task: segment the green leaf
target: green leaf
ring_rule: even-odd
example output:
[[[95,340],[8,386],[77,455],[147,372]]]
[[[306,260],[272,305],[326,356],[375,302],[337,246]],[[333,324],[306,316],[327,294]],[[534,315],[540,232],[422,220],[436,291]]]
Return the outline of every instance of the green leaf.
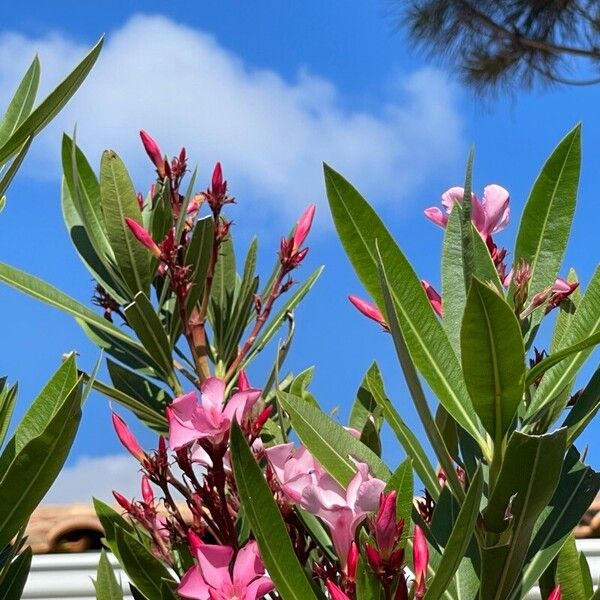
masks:
[[[519,265],[522,259],[531,265],[532,273],[529,285],[530,297],[552,285],[561,267],[568,240],[575,207],[580,172],[581,152],[581,126],[579,124],[563,138],[546,162],[534,184],[524,209],[517,236],[514,254],[514,264]],[[542,317],[542,311],[536,311],[532,316],[529,341],[533,339],[537,325]]]
[[[3,175],[0,181],[0,197],[4,198],[4,195],[22,163],[30,147],[33,137],[28,137],[19,152]]]
[[[77,373],[75,355],[71,354],[61,365],[31,404],[15,430],[0,458],[0,473],[4,473],[15,458],[25,447],[32,440],[43,434],[52,418],[62,406],[77,383]]]
[[[407,528],[410,521],[413,505],[413,500],[414,496],[413,491],[414,486],[412,469],[413,465],[411,458],[407,458],[398,466],[389,479],[386,486],[386,491],[394,490],[397,494],[396,501],[396,513],[398,521],[403,520]]]
[[[75,206],[72,196],[67,185],[64,177],[61,188],[61,202],[64,220],[72,242],[80,257],[96,281],[118,302],[122,304],[128,301],[129,295],[117,274],[111,266],[108,259],[102,259],[97,251],[89,234],[90,229],[84,225]]]
[[[114,253],[116,262],[124,279],[133,295],[141,291],[147,293],[151,277],[150,266],[151,253],[133,235],[126,223],[125,218],[130,218],[142,226],[141,215],[134,186],[124,164],[113,150],[105,150],[102,156],[100,172],[100,194],[102,211],[106,227],[107,236]]]
[[[379,249],[383,265],[387,272],[387,279],[400,327],[412,360],[446,409],[484,449],[486,444],[479,430],[457,357],[440,322],[433,311],[416,273],[375,212],[353,187],[326,164],[325,169],[326,187],[334,222],[343,245],[361,281],[381,309],[385,306],[380,280],[376,245]]]
[[[45,495],[64,464],[78,428],[81,415],[81,386],[79,382],[63,397],[55,397],[55,402],[58,408],[55,412],[48,415],[46,424],[42,431],[21,446],[19,442],[22,438],[9,442],[9,448],[15,448],[17,452],[0,479],[0,506],[5,507],[0,516],[0,548],[9,542]],[[0,461],[4,464],[4,456],[6,448]],[[36,423],[32,428],[38,427]]]
[[[356,467],[350,456],[368,464],[374,476],[385,481],[389,480],[390,474],[389,470],[377,455],[334,420],[323,413],[321,409],[303,399],[284,392],[278,392],[277,396],[282,406],[289,415],[293,428],[303,444],[328,473],[345,488],[356,473]]]
[[[105,551],[102,549],[98,565],[96,579],[94,582],[97,600],[123,600],[123,592],[121,586],[116,577],[114,571]]]
[[[523,400],[525,371],[525,357],[520,325],[509,305],[493,290],[473,276],[467,299],[461,332],[461,354],[464,377],[474,407],[484,427],[496,444],[500,444],[514,419],[520,404]]]
[[[532,384],[544,373],[549,369],[571,355],[585,350],[592,349],[596,345],[600,343],[600,331],[598,331],[583,340],[561,350],[556,351],[546,358],[541,361],[528,371],[526,381],[528,385]]]
[[[163,579],[172,581],[169,572],[162,562],[157,558],[133,535],[116,524],[114,529],[116,545],[120,555],[120,562],[125,572],[134,584],[144,595],[149,600],[161,600],[161,588]]]
[[[600,405],[600,367],[598,367],[567,416],[562,426],[568,428],[568,443],[573,443],[593,418],[597,412]]]
[[[519,600],[533,587],[556,556],[570,534],[579,522],[581,517],[588,508],[600,489],[600,474],[583,464],[577,451],[572,446],[567,454],[557,487],[553,497],[538,519],[529,549],[527,562],[518,585],[510,596],[510,600]]]
[[[32,558],[32,551],[31,547],[27,547],[6,569],[0,589],[0,600],[20,600],[29,574]]]
[[[261,557],[270,576],[283,600],[316,600],[316,596],[304,570],[294,551],[285,525],[271,491],[238,425],[234,422],[231,433],[231,448],[233,471],[241,502],[259,546]]]
[[[412,459],[415,471],[425,487],[434,499],[438,499],[440,486],[435,472],[426,453],[411,428],[407,426],[387,396],[378,366],[374,364],[367,374],[367,382],[370,392],[399,441],[407,455]]]
[[[30,115],[37,93],[39,85],[40,73],[40,63],[39,59],[36,55],[16,90],[12,98],[0,123],[0,146],[5,144],[24,120]]]
[[[462,208],[460,215],[460,224],[461,238],[462,256],[463,278],[465,289],[469,289],[472,277],[475,271],[474,261],[473,240],[473,232],[471,223],[472,215],[472,177],[474,157],[474,147],[472,146],[469,153],[467,161]]]
[[[31,113],[20,125],[6,142],[0,148],[0,165],[18,151],[28,137],[36,134],[47,125],[62,108],[77,90],[88,74],[96,61],[102,47],[103,40],[102,37],[91,50],[75,68]]]
[[[135,346],[142,348],[120,329],[88,308],[51,285],[36,277],[0,262],[0,281],[42,302],[66,312],[77,318],[106,332],[117,338]]]
[[[0,442],[0,449],[3,446],[17,399],[18,386],[16,384],[9,388],[5,387],[6,378],[0,378]]]
[[[586,592],[584,578],[580,565],[580,558],[576,547],[574,535],[571,533],[558,554],[556,570],[556,583],[560,585],[562,597],[572,600],[587,600],[588,596]]]
[[[456,572],[473,536],[479,514],[479,508],[483,492],[483,477],[481,469],[478,469],[472,481],[449,538],[444,549],[440,562],[437,566],[435,576],[429,584],[424,600],[436,600],[441,598]]]
[[[356,587],[356,600],[384,600],[385,596],[385,593],[378,579],[371,570],[367,562],[360,555],[357,566]]]
[[[100,521],[104,535],[104,542],[118,559],[119,565],[123,563],[116,541],[116,528],[118,527],[131,533],[135,530],[132,525],[127,521],[118,513],[109,506],[97,498],[93,498],[94,509]]]
[[[600,333],[600,267],[597,267],[573,318],[569,332],[563,336],[559,351],[584,343],[584,348],[569,355],[556,365],[546,372],[532,400],[527,413],[527,422],[534,420],[536,415],[552,402],[572,381],[580,368],[591,352],[593,345],[587,345],[586,339]],[[596,338],[592,337],[591,343],[596,343]]]
[[[459,502],[463,500],[464,492],[456,474],[454,462],[450,453],[431,413],[416,370],[415,365],[409,353],[405,338],[399,324],[397,307],[391,295],[390,288],[384,265],[381,259],[378,248],[376,248],[378,252],[378,268],[382,289],[384,293],[385,308],[390,331],[392,335],[397,355],[415,407],[430,442],[440,462],[442,468],[448,475],[448,485]],[[487,450],[487,445],[482,441],[479,446]]]
[[[171,353],[171,347],[166,333],[148,298],[144,292],[138,292],[135,296],[134,301],[125,308],[125,312],[128,322],[134,330],[148,353],[160,367],[167,380],[172,382],[174,377],[173,370],[173,359]]]
[[[553,496],[556,489],[562,467],[566,441],[566,429],[562,428],[550,434],[532,436],[516,431],[510,437],[500,472],[486,508],[482,514],[486,532],[500,534],[510,528],[510,542],[498,543],[483,550],[481,577],[481,598],[492,600],[503,600],[511,591],[520,576],[536,521]],[[512,516],[507,520],[507,514]],[[523,465],[529,466],[524,470]]]

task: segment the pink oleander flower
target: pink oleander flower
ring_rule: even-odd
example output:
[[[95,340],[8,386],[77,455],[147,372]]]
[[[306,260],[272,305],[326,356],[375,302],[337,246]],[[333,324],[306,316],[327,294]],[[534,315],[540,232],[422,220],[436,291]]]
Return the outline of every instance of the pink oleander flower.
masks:
[[[128,227],[136,239],[152,253],[156,258],[160,258],[161,254],[159,246],[155,243],[150,234],[144,227],[131,218],[125,216],[125,221]]]
[[[473,192],[472,197],[472,222],[485,241],[492,234],[504,229],[508,224],[510,213],[509,202],[510,198],[507,190],[499,185],[492,184],[485,187],[481,201]],[[452,187],[442,194],[441,200],[445,213],[437,207],[432,207],[425,209],[424,213],[429,220],[443,228],[447,225],[449,215],[456,202],[462,204],[464,196],[464,187]]]
[[[426,582],[429,557],[429,551],[426,538],[421,528],[415,524],[413,539],[413,570],[415,578],[415,599],[422,599],[426,590]]]
[[[261,391],[256,389],[250,389],[233,394],[225,403],[225,382],[221,379],[213,377],[204,381],[201,387],[200,399],[195,391],[176,398],[171,405],[167,407],[167,415],[169,427],[169,445],[173,450],[177,450],[199,440],[206,440],[212,444],[217,445],[224,441],[228,436],[231,425],[234,419],[241,423],[259,398]],[[203,456],[201,449],[197,444],[193,450]]]
[[[378,323],[387,331],[389,331],[389,327],[384,318],[383,315],[376,305],[357,296],[353,295],[349,295],[348,298],[355,308],[365,316],[370,319]]]
[[[331,600],[350,600],[348,596],[331,580],[327,580],[325,583],[330,596]]]
[[[344,570],[357,527],[369,513],[377,509],[379,498],[385,487],[385,482],[372,477],[369,473],[368,464],[356,462],[357,472],[345,489],[332,478],[303,447],[294,452],[293,444],[283,444],[266,450],[267,457],[284,493],[291,501],[296,502],[309,512],[321,518],[327,525],[342,568]]]
[[[570,283],[563,278],[557,277],[553,285],[552,284],[551,292],[557,294],[569,295],[577,288],[579,284],[578,282]]]
[[[116,434],[123,445],[135,458],[141,462],[145,461],[146,454],[133,434],[125,422],[120,416],[113,412],[112,415],[112,421]]]
[[[561,600],[561,590],[560,585],[557,585],[552,591],[549,596],[547,600]]]
[[[421,280],[421,283],[424,289],[432,307],[438,316],[443,317],[442,298],[432,285],[426,280]]]
[[[274,586],[272,581],[265,573],[265,568],[260,557],[257,544],[254,540],[250,541],[242,548],[238,552],[231,570],[230,566],[234,552],[233,548],[226,546],[203,544],[196,540],[192,547],[198,564],[188,570],[184,576],[177,590],[182,597],[198,600],[258,600],[273,590]]]

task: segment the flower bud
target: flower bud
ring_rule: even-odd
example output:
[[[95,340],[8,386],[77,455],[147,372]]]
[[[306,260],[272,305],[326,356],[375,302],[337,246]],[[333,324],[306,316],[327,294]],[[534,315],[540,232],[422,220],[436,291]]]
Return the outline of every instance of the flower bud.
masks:
[[[243,369],[239,371],[237,381],[238,392],[249,390],[253,386],[251,386],[246,373]]]
[[[331,600],[349,600],[348,596],[333,582],[330,580],[326,580],[326,586],[330,596]]]
[[[297,223],[296,229],[293,236],[293,248],[294,252],[297,252],[306,239],[310,230],[316,209],[316,205],[311,204],[305,211],[300,218]]]
[[[372,527],[379,551],[382,557],[386,559],[390,557],[397,543],[398,533],[398,528],[396,518],[396,499],[397,495],[395,491],[381,495],[379,509],[373,522]]]
[[[557,585],[552,591],[548,597],[548,600],[561,600],[561,590],[560,585]]]
[[[382,572],[382,559],[377,549],[376,549],[367,542],[365,545],[365,553],[369,564],[374,572],[378,574]]]
[[[438,316],[443,317],[442,298],[432,285],[426,280],[421,280],[421,284],[424,289],[432,307]]]
[[[142,497],[145,503],[151,505],[154,501],[154,495],[149,479],[144,475],[141,481],[141,485]]]
[[[414,528],[413,545],[413,570],[415,577],[415,599],[422,599],[426,590],[426,581],[429,558],[429,551],[427,541],[421,528],[417,524]]]
[[[158,145],[154,139],[145,131],[141,129],[140,136],[145,149],[150,159],[155,166],[158,174],[162,180],[165,176],[165,161]]]
[[[113,491],[112,493],[114,497],[117,502],[125,511],[130,512],[131,512],[132,508],[132,506],[131,502],[118,492],[117,491]]]
[[[125,221],[128,227],[136,239],[149,250],[156,258],[160,258],[161,254],[161,250],[152,238],[149,232],[145,228],[132,218],[125,217]]]
[[[119,439],[125,448],[137,459],[142,462],[146,459],[146,454],[139,444],[137,440],[123,419],[113,412],[112,415],[112,420],[114,428]]]
[[[348,299],[364,316],[377,322],[388,332],[389,328],[382,314],[379,310],[373,303],[366,301],[355,295],[349,295]]]
[[[348,552],[346,567],[346,574],[348,581],[352,582],[356,582],[357,563],[358,565],[359,553],[358,548],[355,542],[353,541]]]

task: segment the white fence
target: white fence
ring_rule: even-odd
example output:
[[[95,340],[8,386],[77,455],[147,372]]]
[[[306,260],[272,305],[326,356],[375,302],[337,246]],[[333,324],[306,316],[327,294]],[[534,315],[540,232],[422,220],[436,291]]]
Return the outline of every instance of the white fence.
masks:
[[[95,577],[99,554],[94,552],[89,553],[36,555],[33,558],[31,572],[23,594],[23,599],[48,600],[62,599],[67,600],[88,600],[95,599],[95,593],[91,577]],[[584,552],[590,565],[593,581],[597,583],[600,578],[600,539],[580,540],[577,544],[578,548]],[[110,559],[115,568],[117,576],[122,581],[126,599],[130,600],[129,590],[127,585],[126,578],[111,554]],[[538,599],[539,595],[533,591],[527,598]]]

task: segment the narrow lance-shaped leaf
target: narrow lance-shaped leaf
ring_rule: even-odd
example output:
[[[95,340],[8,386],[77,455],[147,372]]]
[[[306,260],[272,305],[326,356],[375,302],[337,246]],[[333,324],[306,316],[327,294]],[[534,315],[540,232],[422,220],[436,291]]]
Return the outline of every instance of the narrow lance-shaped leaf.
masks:
[[[261,557],[270,576],[283,600],[316,600],[316,596],[302,567],[293,549],[286,527],[270,489],[238,425],[234,422],[231,433],[231,448],[233,471],[241,502],[259,546]]]
[[[559,271],[565,252],[575,208],[580,171],[581,151],[581,126],[577,125],[561,141],[546,162],[534,184],[524,209],[517,236],[514,254],[514,264],[518,266],[522,259],[530,264],[532,272],[529,287],[532,296],[552,285]],[[532,315],[529,339],[531,341],[542,316],[541,311],[537,311]]]
[[[30,114],[38,91],[40,75],[40,62],[38,56],[36,55],[16,90],[14,95],[8,105],[4,115],[0,124],[0,146],[6,143],[6,142],[18,127]]]
[[[520,325],[509,305],[499,295],[476,278],[472,278],[466,305],[461,332],[461,354],[464,377],[475,409],[484,427],[498,445],[502,439],[511,426],[524,394],[525,360]]]
[[[117,579],[112,566],[109,560],[105,550],[101,550],[97,571],[96,579],[94,582],[97,600],[123,600],[123,594],[121,586]]]
[[[65,105],[82,83],[95,63],[103,44],[102,37],[97,43],[75,68],[31,113],[20,125],[6,142],[0,148],[0,164],[4,162],[19,150],[23,143],[30,135],[34,135],[44,128]]]
[[[147,292],[151,277],[150,268],[150,254],[146,248],[136,240],[124,219],[129,218],[142,225],[140,211],[134,187],[124,164],[114,151],[106,150],[102,156],[100,175],[100,185],[101,205],[109,241],[114,253],[116,263],[124,279],[133,295],[141,291]]]

